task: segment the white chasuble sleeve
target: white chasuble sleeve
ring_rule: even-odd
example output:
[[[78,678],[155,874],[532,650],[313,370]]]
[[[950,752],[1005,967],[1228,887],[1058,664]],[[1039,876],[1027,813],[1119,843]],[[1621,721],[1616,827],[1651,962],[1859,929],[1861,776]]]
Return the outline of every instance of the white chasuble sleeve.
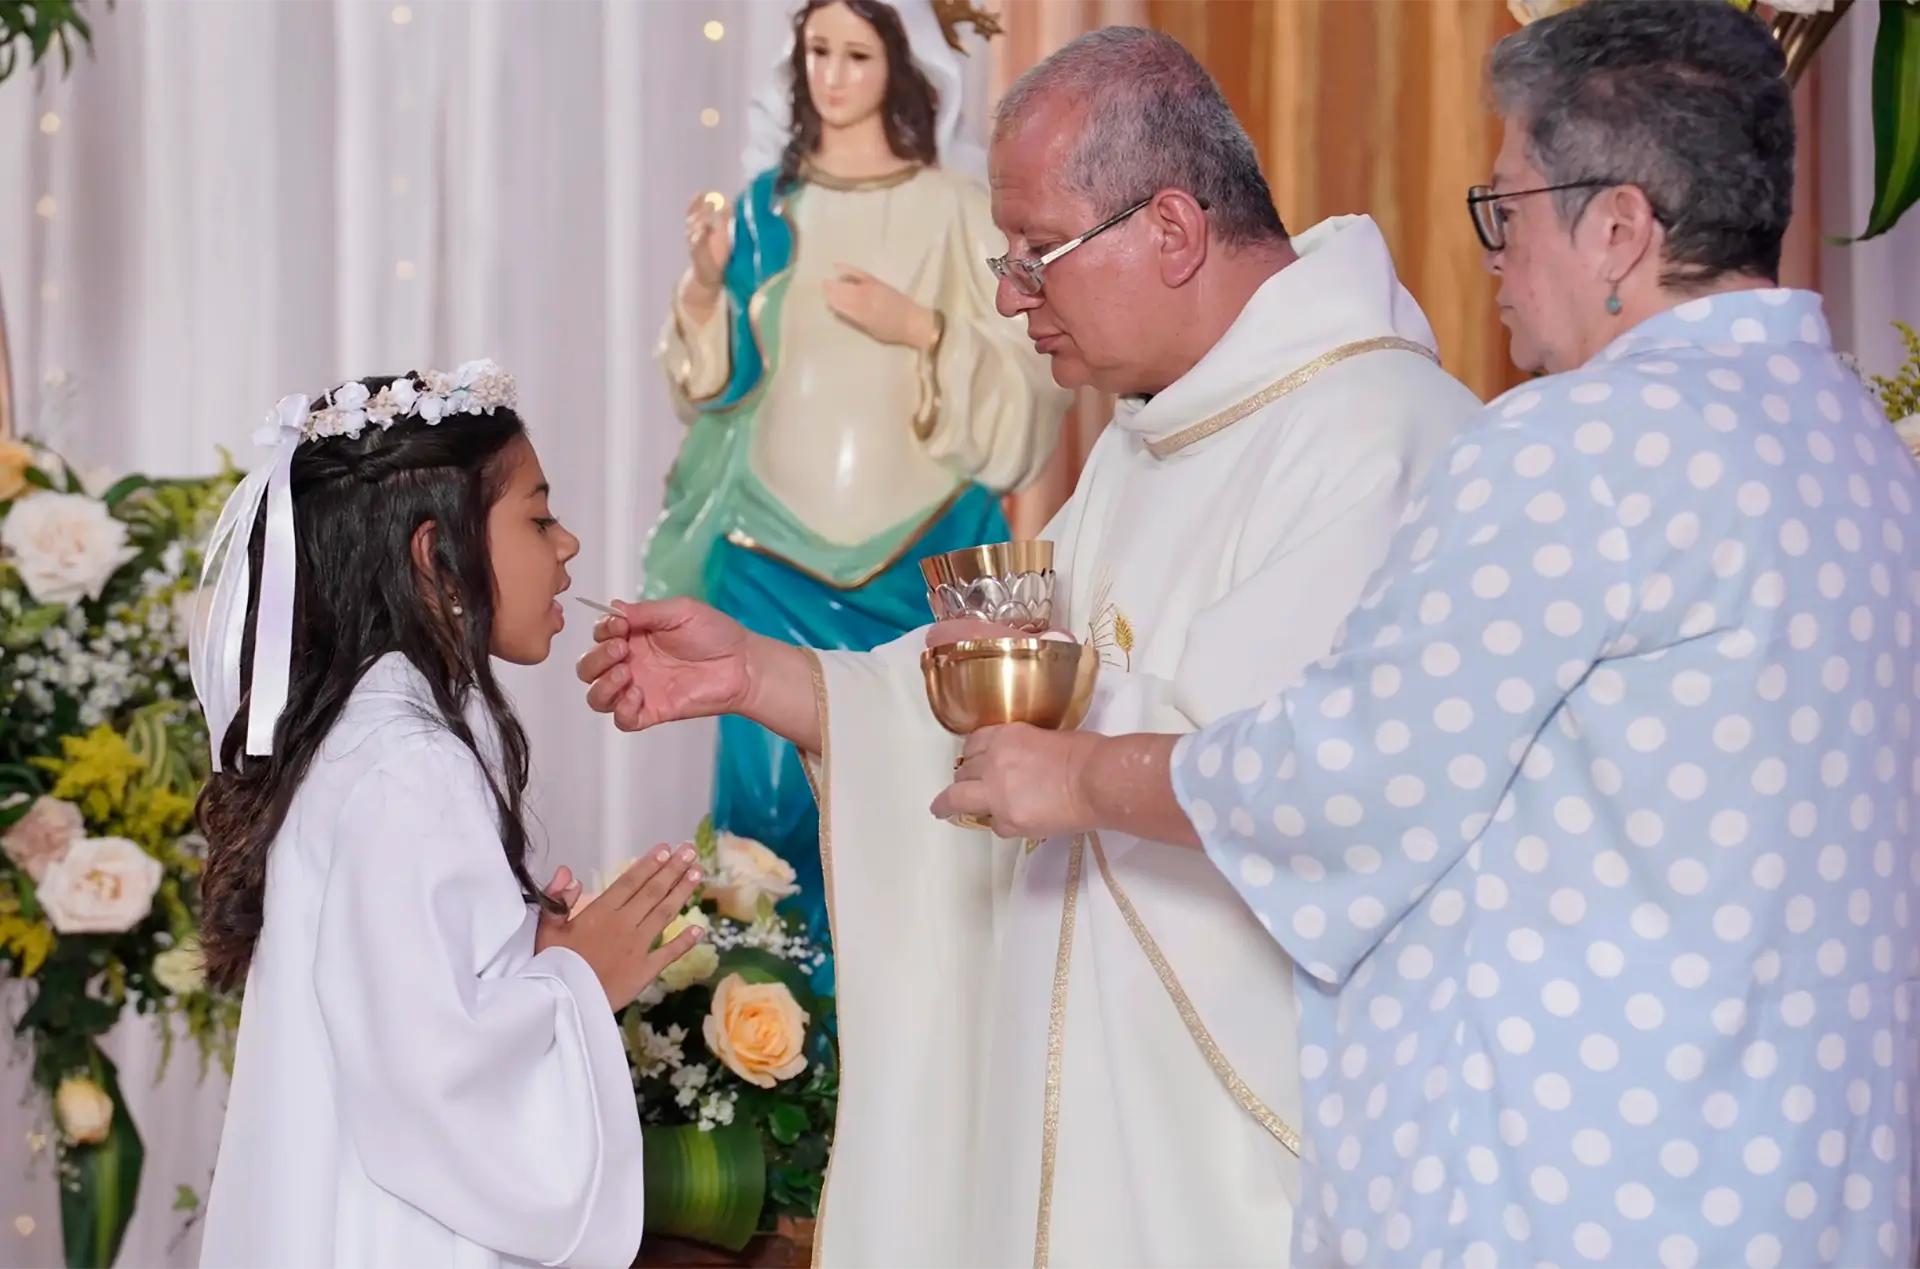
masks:
[[[553,947],[527,959],[529,914],[504,859],[489,794],[474,760],[424,741],[361,779],[344,801],[321,904],[313,982],[336,1077],[343,1133],[373,1183],[466,1239],[516,1259],[579,1266],[629,1266],[638,1248],[643,1220],[642,1149],[638,1111],[621,1037],[602,987],[586,963],[571,951]]]
[[[1626,539],[1602,481],[1590,489],[1587,469],[1564,461],[1524,487],[1529,500],[1489,499],[1488,473],[1530,469],[1540,439],[1529,431],[1480,428],[1456,445],[1451,470],[1439,471],[1410,510],[1379,579],[1350,620],[1340,647],[1287,690],[1183,739],[1174,754],[1172,785],[1209,854],[1287,952],[1316,979],[1337,987],[1473,844],[1502,804],[1534,737],[1553,719],[1566,694],[1606,652],[1638,602],[1626,577]],[[1601,543],[1588,572],[1561,569],[1540,549],[1543,523],[1557,540]],[[1507,618],[1521,590],[1542,620],[1525,627]],[[1605,608],[1580,602],[1605,593]]]
[[[931,456],[952,473],[1000,493],[1020,489],[1037,477],[1051,457],[1071,394],[1053,382],[1049,360],[1034,349],[1021,324],[1000,315],[995,306],[995,278],[981,263],[1006,251],[1006,239],[992,224],[986,193],[968,184],[955,190],[959,216],[942,243],[941,284],[933,304],[945,323],[933,356],[922,358],[921,404],[915,429]]]
[[[931,718],[918,665],[925,634],[918,630],[869,654],[815,653],[824,750],[814,765],[835,963],[842,1078],[834,1152],[822,1206],[816,1264],[837,1269],[892,1269],[911,1264],[967,1265],[973,1130],[986,1031],[986,971],[991,955],[995,852],[1013,847],[932,818],[927,807],[950,780],[959,742]]]

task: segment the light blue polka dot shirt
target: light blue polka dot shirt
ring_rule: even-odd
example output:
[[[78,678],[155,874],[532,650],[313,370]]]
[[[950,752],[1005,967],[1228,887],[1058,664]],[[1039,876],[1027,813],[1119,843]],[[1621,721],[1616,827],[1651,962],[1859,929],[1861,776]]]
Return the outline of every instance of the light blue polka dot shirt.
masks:
[[[1293,1254],[1297,1265],[1909,1266],[1915,1263],[1920,867],[1911,821],[1920,768],[1915,732],[1920,473],[1873,401],[1835,355],[1816,294],[1770,289],[1696,299],[1639,325],[1581,370],[1536,381],[1492,404],[1438,465],[1335,651],[1284,694],[1181,741],[1173,783],[1210,856],[1298,964],[1306,1154]]]

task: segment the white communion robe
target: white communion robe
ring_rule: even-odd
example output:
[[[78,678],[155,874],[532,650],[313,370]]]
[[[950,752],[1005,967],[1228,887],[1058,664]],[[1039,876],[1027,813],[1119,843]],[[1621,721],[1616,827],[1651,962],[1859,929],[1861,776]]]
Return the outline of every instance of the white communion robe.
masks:
[[[816,1255],[821,1266],[1279,1266],[1287,1261],[1299,1163],[1282,1141],[1300,1126],[1298,1051],[1291,963],[1202,854],[1110,833],[1100,843],[1003,841],[931,819],[927,805],[950,780],[959,743],[931,718],[918,662],[925,636],[917,632],[870,654],[818,654],[824,750],[816,767],[837,971],[843,1090]],[[1090,456],[1076,492],[1043,535],[1056,542],[1056,622],[1101,649],[1103,664],[1087,729],[1186,733],[1277,690],[1327,650],[1387,547],[1413,486],[1479,402],[1435,363],[1432,332],[1370,218],[1330,220],[1295,239],[1301,258],[1265,283],[1219,343],[1186,375],[1149,401],[1125,401]]]
[[[206,1217],[201,1265],[214,1269],[350,1266],[360,1269],[486,1269],[507,1264],[629,1267],[637,1251],[643,1222],[641,1131],[629,1067],[606,994],[584,959],[561,947],[534,953],[535,920],[509,871],[480,764],[434,716],[425,680],[397,653],[368,670],[299,790],[269,857],[265,922],[248,977],[232,1087]],[[476,708],[468,716],[477,737],[495,734]]]

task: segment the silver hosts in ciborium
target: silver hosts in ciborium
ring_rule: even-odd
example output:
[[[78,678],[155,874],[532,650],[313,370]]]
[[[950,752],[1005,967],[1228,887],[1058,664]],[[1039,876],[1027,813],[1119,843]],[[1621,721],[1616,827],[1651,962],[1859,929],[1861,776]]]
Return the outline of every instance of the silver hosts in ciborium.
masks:
[[[1046,631],[1052,624],[1053,572],[1053,542],[1026,540],[984,545],[931,556],[920,563],[935,619],[973,618],[1037,634]]]

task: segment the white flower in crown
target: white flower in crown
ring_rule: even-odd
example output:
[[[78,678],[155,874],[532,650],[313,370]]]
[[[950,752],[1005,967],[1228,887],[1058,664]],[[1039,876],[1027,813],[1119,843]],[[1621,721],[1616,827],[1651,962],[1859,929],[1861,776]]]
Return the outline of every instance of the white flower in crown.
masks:
[[[431,426],[452,415],[467,413],[491,413],[496,409],[517,407],[517,392],[512,377],[488,359],[465,363],[451,374],[435,371],[397,378],[374,394],[363,381],[347,381],[331,393],[326,406],[310,411],[301,430],[308,441],[343,436],[358,438],[369,423],[385,431],[398,419],[415,416]],[[263,444],[271,446],[278,432],[279,417],[272,413],[255,436]]]

